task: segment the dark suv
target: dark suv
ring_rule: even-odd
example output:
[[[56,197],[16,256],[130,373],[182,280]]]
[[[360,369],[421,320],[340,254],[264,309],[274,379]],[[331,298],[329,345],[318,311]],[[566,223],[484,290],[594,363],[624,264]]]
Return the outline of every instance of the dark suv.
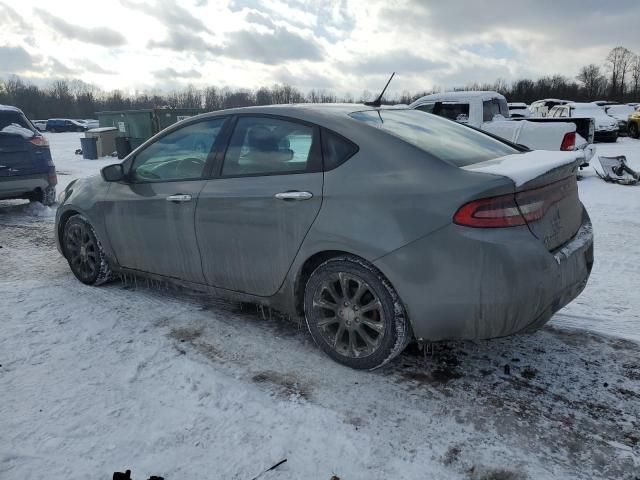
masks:
[[[46,131],[53,132],[82,132],[88,129],[87,125],[81,123],[77,121],[69,119],[48,119],[46,125]]]
[[[0,200],[22,198],[40,202],[48,206],[55,202],[57,178],[47,139],[39,132],[25,116],[21,110],[15,107],[0,105]]]

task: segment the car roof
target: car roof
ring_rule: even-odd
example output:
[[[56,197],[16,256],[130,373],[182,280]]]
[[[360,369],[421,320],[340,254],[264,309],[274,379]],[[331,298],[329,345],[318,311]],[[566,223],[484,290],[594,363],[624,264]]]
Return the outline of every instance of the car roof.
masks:
[[[302,103],[298,104],[288,104],[261,106],[242,107],[205,113],[185,119],[185,122],[197,119],[239,114],[274,115],[288,117],[312,123],[332,129],[338,128],[338,124],[344,125],[348,125],[348,122],[358,122],[349,116],[349,114],[362,111],[409,110],[413,110],[407,107],[383,106],[378,108],[369,106],[363,104],[341,103],[323,103],[319,104],[309,103]]]
[[[23,111],[18,108],[13,106],[5,105],[0,104],[0,111],[9,111],[23,113],[21,112]]]
[[[451,92],[435,93],[421,97],[412,103],[411,106],[415,105],[422,102],[431,100],[440,101],[460,101],[466,99],[474,99],[478,98],[487,100],[495,98],[505,98],[504,96],[494,91],[455,91]]]

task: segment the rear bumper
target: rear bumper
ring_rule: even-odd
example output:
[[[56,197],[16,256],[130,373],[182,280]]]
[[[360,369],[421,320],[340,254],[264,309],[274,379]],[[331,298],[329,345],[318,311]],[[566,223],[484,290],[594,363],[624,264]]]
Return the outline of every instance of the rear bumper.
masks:
[[[51,183],[49,172],[38,174],[28,175],[5,177],[0,177],[0,199],[21,198],[39,189],[43,190],[50,186],[55,186],[55,183]]]
[[[604,141],[613,141],[617,138],[619,134],[618,130],[615,130],[611,131],[596,131],[594,136],[594,140],[599,142]]]
[[[593,262],[593,235],[590,219],[584,210],[582,226],[576,236],[555,252],[548,252],[541,242],[535,239],[526,227],[515,227],[508,229],[473,229],[451,225],[379,259],[375,263],[393,284],[405,306],[416,337],[431,341],[454,339],[485,339],[505,336],[538,328],[548,321],[554,313],[574,299],[585,287]]]

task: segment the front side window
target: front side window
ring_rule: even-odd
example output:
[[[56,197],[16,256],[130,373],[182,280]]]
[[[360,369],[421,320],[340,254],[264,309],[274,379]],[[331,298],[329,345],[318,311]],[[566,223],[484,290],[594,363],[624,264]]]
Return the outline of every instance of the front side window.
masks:
[[[222,172],[222,176],[263,175],[298,173],[306,172],[316,167],[314,159],[316,150],[314,142],[314,127],[294,122],[267,117],[240,117],[234,130],[224,161]]]
[[[137,154],[133,162],[131,173],[132,180],[138,182],[156,182],[198,179],[202,177],[208,156],[224,123],[225,118],[217,118],[188,125],[178,129],[160,138]]]
[[[439,102],[435,104],[433,111],[434,114],[452,120],[463,123],[468,122],[470,108],[469,103],[445,102]]]
[[[464,166],[512,154],[520,153],[516,149],[485,134],[463,125],[415,110],[401,110],[370,110],[351,113],[351,117],[386,131],[419,148],[435,157],[457,166]]]

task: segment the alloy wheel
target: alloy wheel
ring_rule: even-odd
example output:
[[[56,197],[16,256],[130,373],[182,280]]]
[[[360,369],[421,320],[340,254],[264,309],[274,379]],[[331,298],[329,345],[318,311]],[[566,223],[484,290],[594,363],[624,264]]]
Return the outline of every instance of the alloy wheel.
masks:
[[[313,304],[313,318],[324,341],[335,351],[341,355],[354,358],[366,357],[376,352],[384,335],[386,321],[381,301],[370,285],[358,276],[341,272],[328,275],[320,284],[314,293]]]
[[[97,275],[98,271],[98,252],[96,242],[87,225],[81,223],[77,223],[69,226],[65,233],[65,250],[71,267],[76,275],[85,281],[89,281]]]

